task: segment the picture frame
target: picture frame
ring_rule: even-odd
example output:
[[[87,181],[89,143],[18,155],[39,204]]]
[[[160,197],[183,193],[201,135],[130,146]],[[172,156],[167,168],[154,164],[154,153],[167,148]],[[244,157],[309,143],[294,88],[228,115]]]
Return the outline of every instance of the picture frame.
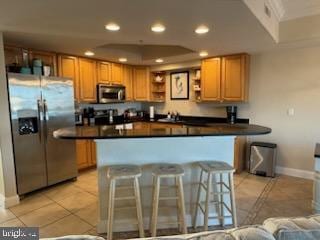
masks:
[[[174,72],[170,73],[170,92],[171,100],[188,100],[189,98],[189,71],[183,71],[179,72]]]

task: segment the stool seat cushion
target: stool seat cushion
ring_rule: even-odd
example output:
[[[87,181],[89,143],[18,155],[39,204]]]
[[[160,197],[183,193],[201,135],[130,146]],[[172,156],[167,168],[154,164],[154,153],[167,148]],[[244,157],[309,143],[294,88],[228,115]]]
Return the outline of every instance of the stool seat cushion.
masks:
[[[110,178],[117,179],[121,179],[137,177],[141,176],[141,169],[139,166],[133,165],[125,164],[123,165],[112,165],[108,167],[108,169],[107,176]]]
[[[184,170],[181,165],[177,164],[164,163],[161,163],[157,164],[153,164],[152,169],[152,173],[154,176],[169,177],[179,176],[184,175]]]
[[[228,164],[224,162],[220,161],[201,161],[197,163],[199,164],[199,165],[204,171],[209,172],[233,172],[234,170],[234,168]]]

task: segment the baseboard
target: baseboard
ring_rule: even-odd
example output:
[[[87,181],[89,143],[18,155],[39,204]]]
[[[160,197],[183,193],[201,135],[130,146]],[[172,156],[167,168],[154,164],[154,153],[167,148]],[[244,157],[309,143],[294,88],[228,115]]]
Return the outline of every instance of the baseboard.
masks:
[[[5,198],[1,193],[0,195],[0,208],[8,208],[16,205],[19,204],[20,200],[19,196],[17,195]]]
[[[314,172],[312,171],[301,170],[292,168],[289,168],[277,166],[276,169],[276,173],[290,176],[299,177],[299,178],[312,179],[313,181],[314,177]]]

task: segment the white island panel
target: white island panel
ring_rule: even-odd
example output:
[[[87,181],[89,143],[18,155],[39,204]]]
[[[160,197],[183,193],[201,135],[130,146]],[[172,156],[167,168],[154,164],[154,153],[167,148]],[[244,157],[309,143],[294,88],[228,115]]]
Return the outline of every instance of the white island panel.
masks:
[[[187,225],[191,226],[191,218],[193,214],[196,198],[197,184],[199,180],[199,170],[195,162],[202,160],[217,160],[226,162],[233,166],[234,154],[234,136],[205,136],[203,137],[173,137],[151,138],[99,139],[96,140],[99,196],[99,209],[100,213],[98,225],[98,233],[105,233],[107,226],[107,210],[108,188],[106,170],[109,165],[118,164],[134,164],[141,165],[143,172],[140,182],[145,229],[149,228],[149,221],[151,201],[152,179],[150,169],[150,164],[163,162],[172,163],[178,163],[183,165],[185,169],[184,185]],[[128,231],[137,229],[134,211],[130,213],[126,210],[120,210],[115,216],[114,231]],[[158,228],[176,227],[162,223],[176,221],[176,209],[164,209],[160,208],[159,212]],[[175,201],[161,201],[160,206],[175,206]],[[215,225],[219,223],[215,220],[211,220],[209,225]],[[202,226],[202,217],[198,216],[198,222]],[[226,218],[226,224],[231,223],[231,218]],[[171,184],[171,181],[163,181],[163,184]],[[129,205],[134,205],[134,202],[123,203]],[[118,193],[121,194],[131,194],[127,191],[126,193]],[[213,214],[215,209],[210,209]],[[160,194],[166,194],[165,190]]]

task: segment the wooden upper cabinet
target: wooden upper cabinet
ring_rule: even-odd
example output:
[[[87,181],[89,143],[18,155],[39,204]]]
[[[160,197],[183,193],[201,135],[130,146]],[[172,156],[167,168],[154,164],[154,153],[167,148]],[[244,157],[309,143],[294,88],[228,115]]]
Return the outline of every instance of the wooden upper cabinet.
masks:
[[[138,66],[134,67],[134,76],[133,80],[134,90],[134,99],[138,101],[148,101],[149,99],[150,88],[149,69],[148,67],[147,67]]]
[[[98,62],[97,65],[97,83],[110,84],[111,82],[111,63],[105,62]]]
[[[211,59],[206,59],[202,61],[201,66],[201,99],[204,101],[220,101],[221,97],[220,91],[221,75],[221,59],[219,58],[209,58]]]
[[[23,64],[23,50],[22,48],[8,45],[4,45],[5,64],[6,66],[8,65],[12,65],[16,64],[20,66],[24,65]]]
[[[133,91],[133,67],[128,65],[123,65],[123,83],[126,89],[125,91],[126,93],[126,99],[127,101],[131,101],[134,100]]]
[[[221,96],[224,101],[234,101],[238,102],[247,100],[248,80],[248,55],[244,54],[237,55],[227,56],[222,58],[222,71],[221,92]]]
[[[80,99],[81,101],[88,102],[96,101],[96,61],[91,59],[80,58],[79,61],[79,70],[80,68],[79,75],[79,79]]]
[[[123,68],[122,64],[114,63],[112,63],[111,66],[111,83],[116,84],[122,84],[123,81],[122,80],[123,75],[122,74],[122,66]]]
[[[38,59],[42,60],[42,65],[45,66],[50,66],[51,68],[50,76],[57,76],[57,67],[56,65],[57,61],[57,57],[56,53],[41,51],[33,50],[29,50],[29,58],[30,66],[32,66],[32,60],[34,59]]]
[[[79,101],[80,99],[79,79],[79,65],[78,58],[72,56],[62,55],[58,55],[58,76],[63,77],[69,78],[73,79],[74,83],[74,95],[76,100]]]

